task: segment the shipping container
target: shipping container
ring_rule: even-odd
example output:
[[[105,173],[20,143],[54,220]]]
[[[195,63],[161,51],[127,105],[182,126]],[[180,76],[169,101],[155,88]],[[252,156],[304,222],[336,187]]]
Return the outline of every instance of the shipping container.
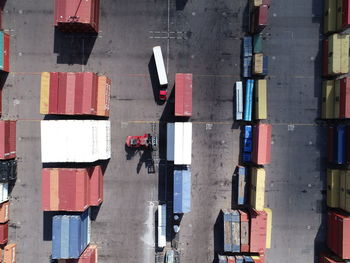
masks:
[[[345,212],[346,210],[349,214],[350,212],[350,171],[348,170],[346,171],[345,186]]]
[[[268,24],[268,5],[261,5],[255,9],[251,17],[252,18],[251,25],[252,25],[251,32],[253,33],[257,33],[262,31]]]
[[[176,213],[187,213],[191,211],[191,174],[190,170],[174,170],[174,177],[173,208],[173,212]]]
[[[243,68],[242,70],[243,74],[242,74],[244,78],[251,78],[252,76],[252,56],[248,56],[250,57],[244,57],[243,60]]]
[[[345,126],[343,125],[339,125],[335,128],[334,143],[334,158],[333,156],[334,163],[339,164],[344,164],[345,162]]]
[[[3,223],[5,224],[0,224],[0,245],[5,245],[8,241],[8,223]]]
[[[248,153],[252,152],[252,140],[250,139],[243,139],[243,151],[246,152],[250,152]]]
[[[254,101],[255,105],[254,104],[255,110],[255,119],[259,120],[263,119],[267,119],[267,82],[265,79],[255,80],[256,86],[254,92],[255,97]]]
[[[328,162],[332,163],[334,159],[334,142],[335,128],[332,126],[328,126],[327,131],[327,158]]]
[[[244,118],[245,121],[251,121],[252,119],[252,108],[253,98],[254,84],[254,80],[248,79],[246,83],[245,103]]]
[[[222,255],[218,255],[218,263],[227,263],[228,261],[227,256]]]
[[[339,208],[343,209],[344,211],[346,208],[346,185],[347,173],[349,173],[345,170],[340,170],[339,179],[339,185],[340,183],[339,192],[340,190],[339,199]]]
[[[350,78],[343,78],[339,80],[340,84],[340,100],[339,105],[340,103],[339,116],[341,118],[350,118]]]
[[[175,116],[181,116],[188,117],[192,116],[192,81],[193,77],[192,74],[177,73],[175,77]]]
[[[328,169],[327,172],[327,206],[330,207],[335,208],[339,207],[340,186],[340,170]]]
[[[249,256],[243,256],[244,258],[244,262],[247,263],[254,263],[254,260]]]
[[[253,75],[255,75],[262,74],[263,72],[263,54],[261,53],[257,54],[254,54],[253,59]]]
[[[90,174],[89,185],[90,183],[89,190],[89,202],[90,206],[98,206],[103,202],[104,194],[104,178],[102,168],[100,165],[90,168]]]
[[[257,211],[253,209],[251,209],[251,214],[250,212],[251,219],[251,223],[250,228],[251,226],[250,235],[250,252],[255,253],[257,253],[264,252],[266,248],[267,226],[267,215],[265,211]]]
[[[335,80],[334,93],[334,118],[339,118],[340,116],[340,82],[339,80]]]
[[[328,39],[324,39],[322,43],[322,74],[325,78],[326,77],[329,75],[328,72],[328,65],[329,61],[328,54]]]
[[[251,36],[244,36],[243,39],[243,56],[246,57],[251,57],[253,55],[252,38]]]
[[[16,121],[12,120],[0,120],[0,159],[11,159],[16,157]]]
[[[322,96],[322,118],[325,119],[330,119],[334,118],[334,110],[335,90],[335,84],[334,80],[324,80],[322,84],[322,91],[323,89]]]
[[[323,30],[324,34],[325,34],[336,31],[337,13],[337,1],[335,0],[325,0],[324,3],[324,28]]]
[[[0,223],[5,223],[9,221],[10,212],[9,211],[9,207],[10,203],[11,202],[7,201],[0,204]]]
[[[55,26],[61,31],[65,32],[84,33],[99,33],[99,18],[100,0],[86,0],[82,1],[78,0],[55,0],[54,21]]]
[[[10,53],[10,38],[9,34],[5,33],[3,32],[5,31],[0,31],[0,70],[4,71],[5,72],[10,72],[10,63],[9,59]]]
[[[265,213],[266,211],[267,217],[267,227],[266,236],[266,248],[269,249],[271,248],[271,244],[272,228],[272,210],[269,208],[264,208]]]
[[[243,153],[242,156],[242,160],[244,163],[251,162],[252,161],[252,157],[250,156],[253,154],[249,153]]]
[[[255,163],[260,165],[269,164],[271,159],[271,138],[272,128],[270,124],[257,124],[259,125],[254,125],[253,130],[253,144],[252,161]]]
[[[43,114],[49,114],[49,110],[50,88],[50,73],[48,72],[42,72],[41,75],[41,80],[40,99],[40,113]]]
[[[3,263],[16,263],[16,244],[12,243],[13,244],[9,244],[4,247],[3,255],[4,255],[3,259]]]
[[[251,140],[253,136],[252,133],[252,126],[250,125],[245,125],[244,128],[244,137],[242,138],[248,139],[250,138]]]
[[[0,183],[0,204],[5,202],[8,201],[8,183]]]
[[[342,11],[342,29],[345,29],[350,27],[350,1],[348,0],[337,0],[339,1],[343,1]]]
[[[159,248],[162,248],[166,246],[166,225],[167,227],[166,220],[166,204],[162,204],[164,205],[158,205],[158,241],[157,243]]]
[[[160,46],[155,46],[157,47],[153,47],[153,54],[155,61],[157,72],[159,83],[160,86],[163,86],[168,84],[167,75],[163,58],[162,51]]]
[[[336,0],[337,7],[336,22],[336,30],[338,31],[342,30],[343,16],[343,0]]]
[[[237,263],[244,263],[244,260],[243,256],[237,255],[235,256],[236,262]]]
[[[110,107],[110,103],[111,85],[111,81],[108,77],[104,76],[98,76],[97,100],[97,111],[96,115],[105,117],[109,117]]]
[[[247,213],[241,210],[238,210],[240,215],[240,242],[241,246],[240,248],[241,252],[249,252],[249,232],[250,234],[249,227],[249,217]]]
[[[238,173],[238,184],[237,199],[237,203],[238,205],[242,205],[246,204],[247,186],[247,177],[246,168],[242,166],[237,166],[236,169]]]
[[[345,34],[332,34],[328,39],[328,74],[330,75],[334,75],[347,74],[349,70],[349,63],[348,59],[349,55],[349,35]]]
[[[227,259],[227,263],[236,263],[236,260],[234,256],[228,256]]]
[[[53,217],[52,230],[52,259],[60,259],[79,258],[82,253],[90,242],[90,214],[89,210],[87,210],[79,215],[57,215]]]
[[[59,259],[57,263],[98,263],[98,258],[97,247],[96,245],[92,245],[90,244],[84,251],[79,258],[80,259]]]
[[[227,252],[240,252],[240,215],[238,211],[237,210],[223,209],[222,208],[223,218],[223,222],[224,244],[224,251]]]
[[[261,34],[255,34],[253,37],[253,52],[254,54],[258,53],[262,53],[263,51],[263,39]]]
[[[250,198],[250,205],[255,209],[261,212],[264,208],[265,196],[265,183],[266,173],[264,168],[260,168],[252,167],[251,170],[251,177]]]
[[[327,239],[327,243],[329,247],[335,254],[344,259],[350,259],[350,217],[346,214],[342,212],[338,211],[331,211],[328,217],[327,224],[327,228],[331,231],[328,231]]]
[[[10,160],[0,160],[0,182],[4,183],[6,182],[13,181],[17,179],[17,160],[13,159],[8,159]]]
[[[242,120],[243,118],[243,88],[242,83],[241,81],[237,81],[235,85],[236,89],[236,120]]]
[[[191,165],[192,139],[192,123],[176,122],[175,124],[171,123],[167,123],[167,161],[174,161],[174,165]]]
[[[93,162],[99,160],[105,160],[110,158],[111,154],[110,122],[103,120],[41,120],[41,150],[42,162],[46,163],[55,162]]]

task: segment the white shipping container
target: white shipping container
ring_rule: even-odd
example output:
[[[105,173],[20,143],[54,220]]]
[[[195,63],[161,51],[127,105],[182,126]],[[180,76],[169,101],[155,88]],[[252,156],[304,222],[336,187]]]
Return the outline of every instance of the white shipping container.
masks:
[[[158,227],[158,247],[160,248],[164,248],[166,245],[166,228],[164,227]]]
[[[167,123],[167,160],[170,161],[174,161],[174,123]]]
[[[8,183],[0,183],[0,203],[6,202],[8,199]]]
[[[192,145],[192,123],[188,122],[184,123],[180,122],[176,122],[175,125],[174,154],[174,164],[177,165],[190,165],[191,163]]]
[[[41,144],[42,162],[46,163],[51,162],[93,162],[99,160],[109,159],[111,155],[110,136],[110,122],[102,120],[48,120],[50,121],[43,120],[41,123]]]
[[[153,52],[156,65],[159,82],[160,85],[167,85],[168,83],[166,71],[165,67],[162,53],[160,45],[155,47],[153,47]]]
[[[237,81],[236,84],[236,120],[242,120],[243,116],[243,90],[242,83],[241,81]]]
[[[162,204],[164,205],[158,205],[158,247],[160,247],[161,248],[166,246],[166,204]]]

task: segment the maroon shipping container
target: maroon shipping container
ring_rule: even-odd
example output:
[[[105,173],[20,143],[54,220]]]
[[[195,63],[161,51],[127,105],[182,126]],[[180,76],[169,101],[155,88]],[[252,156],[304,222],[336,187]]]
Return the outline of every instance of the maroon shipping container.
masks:
[[[329,75],[328,72],[328,39],[324,39],[323,41],[322,50],[322,74],[323,76],[327,76]]]
[[[327,133],[327,158],[328,162],[333,162],[334,150],[334,127],[332,126],[328,126]]]
[[[343,0],[342,12],[342,25],[343,29],[349,28],[350,26],[350,4],[350,0]]]
[[[57,114],[58,112],[58,99],[59,93],[58,95],[59,87],[59,73],[57,72],[51,72],[50,74],[50,78],[49,97],[49,114]]]
[[[0,159],[11,159],[16,157],[16,121],[8,120],[0,120]]]
[[[249,219],[248,214],[241,210],[238,210],[240,214],[240,237],[241,247],[240,251],[243,252],[249,252],[249,232],[250,234],[249,227]]]
[[[82,32],[80,33],[89,32],[98,32],[99,28],[99,16],[100,0],[83,0],[85,1],[77,0],[55,0],[55,12],[54,17],[55,21],[55,26],[57,26],[59,30],[66,32]]]
[[[101,166],[96,166],[91,168],[90,175],[90,183],[89,181],[90,189],[89,194],[90,194],[89,198],[89,202],[90,206],[99,206],[103,201],[103,194],[104,196],[103,187],[103,172]]]
[[[350,216],[344,212],[336,211],[330,211],[330,215],[328,215],[327,226],[328,228],[327,243],[330,249],[338,256],[343,259],[350,259]]]
[[[271,4],[271,0],[263,0],[262,3],[263,5],[267,5],[269,8]]]
[[[4,223],[6,224],[0,224],[0,245],[5,245],[8,241],[8,223]]]
[[[192,116],[192,74],[188,74],[178,73],[176,74],[175,87],[175,116],[184,116],[188,117]]]
[[[56,114],[65,114],[66,112],[66,106],[67,88],[67,74],[69,73],[63,72],[59,72],[58,77],[58,109]]]
[[[262,5],[256,8],[251,16],[252,20],[251,23],[253,27],[252,30],[253,33],[261,32],[267,25],[268,23],[268,5],[264,4],[266,5]]]
[[[259,253],[264,253],[264,252],[266,248],[267,226],[267,215],[265,211],[258,211],[254,209],[251,209],[251,214],[250,212],[251,217],[250,232],[250,252]]]
[[[347,125],[345,129],[345,141],[346,145],[345,150],[345,160],[347,164],[350,164],[350,125]]]
[[[253,144],[252,161],[255,163],[260,165],[269,164],[271,159],[271,140],[272,126],[269,124],[259,124],[253,126]]]
[[[350,78],[343,78],[341,79],[340,80],[340,118],[350,118]]]

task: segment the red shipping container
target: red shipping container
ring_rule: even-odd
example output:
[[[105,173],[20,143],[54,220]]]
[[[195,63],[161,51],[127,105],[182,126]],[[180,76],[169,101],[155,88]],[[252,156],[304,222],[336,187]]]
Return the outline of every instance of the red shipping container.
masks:
[[[228,256],[227,259],[227,263],[236,263],[236,260],[234,256]]]
[[[252,161],[255,163],[260,165],[269,164],[271,159],[271,142],[272,126],[269,124],[259,124],[253,126],[253,144]]]
[[[175,87],[175,116],[184,116],[188,117],[192,116],[192,78],[193,80],[192,74],[188,74],[178,73],[176,74]]]
[[[350,78],[342,78],[340,81],[340,118],[350,118]]]
[[[4,223],[6,224],[0,224],[0,245],[5,245],[8,241],[8,223]]]
[[[99,12],[100,0],[83,0],[85,1],[77,0],[55,0],[55,13],[54,17],[55,21],[55,26],[58,26],[59,29],[63,31],[74,32],[98,32],[99,24]]]
[[[263,30],[267,25],[268,21],[268,5],[261,5],[254,10],[254,14],[252,14],[252,20],[251,22],[253,27],[252,32],[259,32]]]
[[[249,252],[249,232],[250,234],[249,227],[249,219],[248,214],[241,210],[238,210],[240,214],[240,234],[241,248],[241,252]]]
[[[16,157],[16,121],[6,120],[0,120],[0,159],[11,159]]]
[[[80,98],[78,97],[76,97],[75,88],[76,90],[76,74],[74,73],[67,73],[66,78],[66,85],[65,90],[66,88],[66,94],[65,109],[64,114],[67,114],[72,115],[76,114],[75,102]]]
[[[327,133],[327,158],[328,162],[333,162],[334,150],[334,127],[332,126],[328,126]]]
[[[263,0],[262,3],[263,5],[267,5],[269,8],[271,4],[271,0]]]
[[[82,114],[95,115],[97,111],[97,96],[98,78],[96,74],[91,72],[86,72],[82,73],[76,73],[83,75],[83,93],[82,110]]]
[[[336,238],[335,236],[336,230],[334,228],[334,224],[331,223],[335,220],[332,219],[333,216],[331,211],[328,211],[327,214],[327,245],[329,249],[334,250],[336,242],[335,243]]]
[[[347,125],[345,129],[345,141],[346,145],[345,152],[346,150],[345,155],[346,163],[349,164],[350,164],[350,125]]]
[[[66,106],[67,88],[67,74],[69,73],[63,72],[59,72],[58,77],[58,109],[56,114],[65,114],[66,112]]]
[[[75,98],[76,96],[75,105],[75,110],[76,114],[81,114],[82,112],[83,105],[84,87],[83,74],[76,73],[75,92]]]
[[[350,0],[343,0],[342,12],[342,25],[343,29],[349,28],[350,26],[350,3],[349,5]]]
[[[90,244],[84,251],[80,257],[78,258],[80,259],[60,259],[59,258],[58,263],[97,263],[98,261],[98,256],[97,247],[96,245],[92,245]]]
[[[90,183],[90,188],[89,205],[92,206],[99,206],[103,201],[103,174],[101,166],[96,166],[91,168],[90,175],[90,180],[89,185]]]
[[[350,216],[344,213],[339,211],[340,212],[330,211],[331,215],[328,217],[327,228],[328,226],[327,244],[331,246],[329,248],[342,259],[350,259]]]
[[[250,252],[259,253],[264,253],[266,247],[267,225],[267,215],[265,211],[258,211],[254,209],[251,209],[251,214],[250,212],[251,217],[250,234]]]
[[[322,74],[323,76],[327,76],[329,75],[328,72],[328,39],[324,39],[323,41],[322,50]]]
[[[50,79],[49,98],[49,114],[57,114],[58,112],[58,106],[59,88],[59,73],[57,72],[51,72],[50,75]]]
[[[10,36],[8,34],[4,33],[4,58],[3,71],[8,72],[10,72]]]

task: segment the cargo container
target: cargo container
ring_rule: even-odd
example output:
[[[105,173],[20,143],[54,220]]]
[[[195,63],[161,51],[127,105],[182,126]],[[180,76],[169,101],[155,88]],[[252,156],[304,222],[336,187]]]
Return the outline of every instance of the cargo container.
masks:
[[[254,54],[258,53],[262,53],[263,51],[263,39],[261,34],[255,34],[253,37],[253,52]]]
[[[187,213],[191,211],[191,172],[188,170],[174,170],[174,192],[173,201],[174,203],[173,208],[173,212],[176,213]]]
[[[350,118],[350,78],[343,78],[339,80],[340,84],[340,103],[339,101],[340,106],[339,115],[340,118]]]
[[[222,208],[223,217],[223,221],[224,243],[224,251],[227,252],[240,252],[240,215],[238,211],[237,210],[223,209]]]
[[[255,97],[254,101],[255,105],[254,104],[255,110],[255,119],[259,120],[263,119],[267,119],[267,82],[265,79],[255,80],[256,86],[254,92]]]
[[[335,1],[337,6],[336,23],[336,30],[338,31],[342,30],[343,16],[343,0],[337,0]]]
[[[244,128],[244,133],[243,137],[244,136],[243,138],[248,139],[252,139],[253,135],[252,130],[252,126],[250,125],[245,125]]]
[[[334,140],[335,128],[332,126],[328,126],[327,131],[327,158],[328,162],[332,163],[334,158]]]
[[[11,159],[16,157],[16,121],[12,120],[0,120],[0,159]]]
[[[264,208],[265,213],[266,211],[267,217],[267,223],[266,240],[266,248],[269,249],[271,248],[271,244],[272,228],[272,210],[269,208]]]
[[[250,139],[243,139],[243,151],[246,152],[252,152],[252,140]]]
[[[52,230],[52,259],[60,259],[79,258],[82,253],[90,242],[90,214],[89,210],[87,210],[79,215],[57,215],[53,217]]]
[[[235,85],[236,89],[236,120],[242,120],[243,118],[243,88],[242,83],[241,81],[237,81]]]
[[[335,80],[334,93],[334,118],[339,118],[340,116],[340,82],[339,80]]]
[[[267,26],[268,22],[268,5],[261,5],[255,9],[251,16],[251,32],[254,33],[258,33],[260,32]]]
[[[237,263],[244,263],[244,260],[243,256],[237,255],[235,256],[236,262]]]
[[[16,263],[16,244],[12,243],[13,244],[9,244],[4,247],[3,255],[4,255],[3,259],[3,263]]]
[[[324,39],[322,43],[322,75],[325,77],[329,76],[328,75],[328,65],[329,61],[328,54],[328,39]]]
[[[8,201],[8,183],[0,183],[0,204],[4,202]]]
[[[10,38],[9,34],[5,33],[3,32],[5,31],[0,31],[0,70],[1,70],[5,72],[10,72],[10,59],[9,61],[10,53]]]
[[[242,166],[238,166],[237,165],[236,170],[238,173],[238,184],[237,199],[237,203],[238,205],[242,205],[246,204],[247,186],[247,179],[246,168]]]
[[[59,30],[64,32],[85,33],[99,33],[99,18],[100,0],[83,0],[85,1],[77,0],[55,0],[54,20],[54,24]]]
[[[177,122],[175,123],[167,123],[167,161],[174,161],[174,165],[191,165],[192,139],[192,123]]]
[[[253,144],[252,161],[256,164],[262,165],[271,163],[270,162],[271,156],[271,138],[272,128],[270,124],[259,124],[253,126]]]
[[[111,154],[110,122],[103,120],[43,120],[41,123],[41,154],[43,163],[60,162],[93,162],[99,160],[105,160],[110,158]]]
[[[251,209],[251,213],[250,214],[251,218],[251,222],[250,227],[251,227],[250,234],[250,252],[255,253],[257,253],[264,252],[266,248],[267,226],[267,215],[265,211],[258,211],[254,209]]]
[[[13,181],[17,179],[17,160],[13,159],[8,159],[10,160],[0,160],[0,182],[4,183],[5,182]]]
[[[192,74],[177,73],[175,77],[175,116],[181,116],[188,117],[192,116],[192,81],[193,77]]]
[[[97,166],[98,167],[80,168],[71,169],[67,168],[46,168],[42,169],[42,209],[45,211],[85,211],[90,206],[97,206],[103,201],[103,177],[101,167]]]
[[[335,90],[335,85],[334,80],[324,80],[322,84],[322,118],[325,119],[330,119],[334,118],[334,110]]]
[[[236,260],[234,256],[228,256],[227,259],[227,263],[236,263]]]
[[[243,252],[249,252],[249,232],[250,234],[249,227],[249,217],[247,213],[241,210],[238,210],[240,215],[240,245],[241,243],[240,251]]]
[[[331,211],[328,213],[327,228],[328,228],[327,243],[329,247],[335,254],[344,259],[350,259],[350,217],[346,214],[342,212],[338,211]]]
[[[11,202],[7,201],[0,204],[0,223],[5,223],[9,221],[9,215],[10,217],[9,213],[10,215],[9,208],[10,203]]]
[[[3,223],[5,224],[0,224],[0,245],[5,245],[8,241],[8,223]]]
[[[346,187],[347,171],[345,170],[340,170],[339,179],[340,186],[339,189],[340,193],[339,194],[339,208],[343,209],[344,211],[346,208]]]
[[[245,153],[245,151],[242,155],[242,160],[244,163],[251,162],[252,161],[252,157],[250,156],[253,154],[249,153]]]
[[[343,125],[339,125],[335,128],[334,141],[334,153],[333,162],[337,164],[344,164],[345,162],[345,126]]]
[[[255,75],[262,74],[263,72],[263,54],[261,53],[257,53],[259,54],[254,54],[253,59],[253,75]]]
[[[243,70],[242,68],[243,73],[244,74],[242,74],[244,78],[251,78],[252,76],[252,56],[248,56],[250,57],[244,57],[243,60]]]
[[[337,208],[339,207],[340,187],[340,170],[328,169],[327,172],[327,205],[328,207]]]
[[[80,259],[59,259],[57,263],[98,263],[98,258],[97,247],[96,245],[92,245],[90,244],[85,250],[79,258]]]
[[[246,57],[251,57],[253,55],[252,38],[251,36],[244,36],[243,39],[243,56]]]
[[[155,61],[157,72],[159,84],[161,86],[167,85],[168,84],[167,75],[163,58],[162,51],[160,46],[155,46],[157,47],[153,47],[153,54]]]
[[[350,27],[350,4],[349,0],[341,0],[339,1],[343,1],[342,11],[342,29],[345,29]]]
[[[349,70],[349,63],[348,59],[349,55],[349,35],[345,34],[332,34],[328,39],[328,75],[334,75],[347,74]]]
[[[254,260],[249,256],[243,256],[244,258],[244,262],[247,263],[254,263]]]
[[[244,118],[245,121],[251,121],[252,119],[252,108],[253,98],[254,84],[254,80],[248,79],[246,83],[245,103]]]
[[[218,263],[228,263],[228,261],[227,256],[222,255],[218,255]]]
[[[346,171],[345,186],[345,212],[346,210],[349,214],[350,212],[350,171],[348,170]]]
[[[324,28],[323,30],[324,34],[325,34],[336,31],[337,15],[337,1],[333,0],[325,0],[324,3]]]
[[[105,117],[109,117],[110,107],[110,103],[111,85],[111,81],[108,77],[104,76],[98,76],[97,100],[97,111],[96,115]]]
[[[157,243],[159,248],[162,248],[166,246],[166,228],[167,224],[166,223],[166,204],[161,204],[163,205],[158,205],[158,241]]]
[[[264,208],[265,194],[265,183],[266,173],[264,168],[260,168],[252,167],[251,170],[251,177],[250,198],[250,205],[255,209],[261,212]]]

